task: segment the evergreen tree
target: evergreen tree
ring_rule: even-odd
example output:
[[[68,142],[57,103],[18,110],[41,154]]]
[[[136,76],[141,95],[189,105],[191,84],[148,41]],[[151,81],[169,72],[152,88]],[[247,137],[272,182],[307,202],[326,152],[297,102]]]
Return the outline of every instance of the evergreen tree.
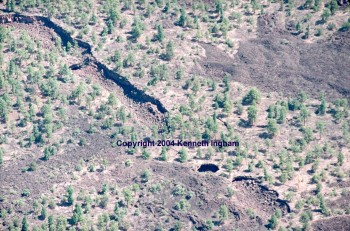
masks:
[[[344,156],[342,152],[340,150],[337,157],[337,164],[338,166],[342,166],[344,162]]]
[[[299,33],[303,32],[302,31],[302,27],[300,22],[297,22],[296,27],[296,31]]]
[[[22,226],[21,231],[29,231],[29,225],[26,217],[23,217],[22,222]]]
[[[319,11],[322,3],[322,0],[315,0],[314,4],[314,8],[312,8],[316,11]]]
[[[316,124],[316,128],[320,135],[320,139],[321,139],[325,129],[325,124],[322,120],[321,122],[317,122]]]
[[[141,36],[142,32],[142,31],[139,25],[134,25],[132,28],[132,29],[131,33],[134,39],[136,40]]]
[[[131,190],[127,188],[128,189],[124,189],[123,192],[124,199],[128,207],[132,201],[132,194]]]
[[[62,231],[66,230],[67,223],[67,219],[65,217],[61,216],[57,218],[56,221],[56,230],[58,231]]]
[[[142,150],[142,155],[141,155],[144,160],[146,160],[150,158],[151,154],[145,149]]]
[[[248,105],[257,104],[259,103],[261,99],[261,95],[259,91],[255,88],[253,88],[249,90],[248,94],[244,97],[242,102],[244,105]]]
[[[150,171],[146,169],[142,174],[141,177],[143,182],[148,182],[151,176],[151,172]]]
[[[321,192],[322,188],[322,184],[319,182],[317,182],[315,192],[317,194]]]
[[[299,117],[303,122],[305,127],[305,125],[306,121],[309,116],[310,116],[310,112],[309,111],[306,107],[307,106],[302,105],[299,116]]]
[[[304,224],[307,223],[312,220],[312,214],[308,211],[304,211],[300,216],[300,217],[299,221]]]
[[[163,26],[160,24],[158,24],[157,27],[157,33],[156,38],[159,42],[163,42],[164,38],[165,38]]]
[[[1,146],[0,149],[0,167],[3,163],[4,150]]]
[[[135,56],[133,52],[129,52],[127,56],[123,61],[123,67],[126,67],[124,68],[134,66],[135,60]]]
[[[280,180],[281,184],[284,184],[288,179],[288,174],[286,172],[282,172],[282,173],[279,177],[279,182]]]
[[[323,196],[319,194],[319,201],[321,213],[327,216],[331,215],[330,214],[330,211],[328,207],[326,206]]]
[[[7,29],[6,31],[5,27],[0,27],[0,40],[1,48],[3,48],[2,45],[2,44],[5,40],[7,33]],[[0,48],[1,53],[3,49],[1,49]]]
[[[134,19],[131,33],[134,39],[136,40],[141,36],[144,29],[144,26],[141,20],[139,19],[141,18],[135,17]]]
[[[221,205],[219,209],[219,218],[221,223],[222,223],[228,219],[229,215],[229,211],[226,205]]]
[[[167,161],[168,157],[167,158],[166,147],[162,147],[161,153],[160,156],[160,160],[163,161]]]
[[[46,209],[43,205],[42,207],[40,217],[41,220],[45,220],[47,215]]]
[[[339,8],[337,0],[331,0],[331,2],[329,4],[329,9],[332,15],[336,14],[335,13]]]
[[[108,34],[112,34],[114,30],[114,24],[112,20],[107,20],[106,24],[107,26],[107,32]]]
[[[322,20],[323,22],[327,22],[327,21],[331,14],[331,12],[328,8],[324,8],[322,15],[321,14]]]
[[[83,220],[83,212],[82,208],[80,204],[76,204],[75,206],[75,210],[74,208],[72,219],[71,217],[72,224],[76,225],[77,224]]]
[[[74,203],[74,199],[73,194],[74,191],[72,186],[69,186],[67,189],[67,203],[68,205],[72,205]]]
[[[171,6],[171,2],[169,1],[167,1],[165,6],[163,10],[164,13],[169,13]]]
[[[207,220],[205,224],[206,231],[207,230],[212,230],[214,228],[214,224],[212,220]]]
[[[253,125],[257,118],[257,107],[254,105],[250,105],[252,106],[249,106],[247,110],[248,112],[248,121],[249,125]]]
[[[164,56],[166,60],[170,60],[173,59],[174,55],[174,45],[172,41],[169,41],[166,46],[166,52]]]
[[[317,111],[317,114],[321,115],[325,115],[326,111],[326,102],[324,98],[324,96],[321,100],[321,103]]]
[[[280,108],[279,106],[279,114],[277,118],[277,123],[282,124],[284,123],[286,119],[287,109],[285,106],[281,106]]]
[[[310,35],[310,27],[309,24],[306,28],[306,33],[305,31],[304,38],[307,39],[308,39]]]
[[[187,18],[186,14],[185,9],[182,8],[180,12],[181,16],[180,14],[180,18],[178,24],[179,26],[184,27],[186,24]]]
[[[118,113],[118,118],[122,121],[123,125],[126,121],[126,112],[124,106],[122,106],[118,111],[117,115]]]
[[[4,99],[0,98],[0,122],[4,122],[6,123],[8,121],[9,117],[8,118],[9,114],[8,105],[6,101]]]
[[[116,97],[115,93],[112,92],[112,94],[111,92],[108,98],[108,104],[112,106],[113,108],[117,105],[118,101],[117,97]]]
[[[55,227],[54,223],[54,219],[53,215],[50,215],[48,218],[48,227],[49,231],[55,231],[56,230]]]
[[[277,124],[275,119],[270,119],[268,120],[268,124],[267,126],[268,132],[271,137],[275,136],[277,134],[278,130]]]
[[[178,153],[179,155],[179,161],[182,163],[186,162],[188,157],[187,156],[187,151],[186,150],[182,148]]]
[[[6,5],[6,10],[13,12],[15,9],[15,0],[7,0]]]
[[[44,152],[44,160],[49,160],[51,157],[52,156],[56,154],[57,152],[57,148],[54,146],[48,146],[50,147],[45,147]],[[36,141],[37,139],[40,144],[42,141],[42,136],[40,133],[37,138],[35,138]]]
[[[269,222],[268,225],[270,229],[275,230],[277,228],[278,224],[278,220],[276,216],[275,215],[274,213],[270,218],[268,222]]]
[[[304,137],[304,141],[305,139],[306,143],[310,143],[313,139],[313,132],[311,128],[310,127],[306,127],[302,130]]]
[[[231,112],[232,108],[232,103],[230,99],[229,98],[225,92],[225,94],[223,104],[224,112],[228,113]]]
[[[223,11],[223,5],[221,0],[216,0],[215,5],[216,13],[222,13]]]

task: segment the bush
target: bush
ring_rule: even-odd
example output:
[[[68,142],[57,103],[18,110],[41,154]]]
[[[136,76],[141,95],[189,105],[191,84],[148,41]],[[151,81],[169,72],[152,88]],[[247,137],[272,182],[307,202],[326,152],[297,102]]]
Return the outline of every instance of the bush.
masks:
[[[341,28],[339,29],[342,31],[346,31],[350,30],[350,17],[347,22],[343,24]]]
[[[22,193],[23,198],[24,197],[27,197],[31,194],[30,193],[29,189],[24,189]]]
[[[54,146],[48,146],[50,147],[46,147],[44,150],[44,160],[49,160],[51,156],[55,155],[57,152],[57,148]]]
[[[275,136],[277,134],[278,130],[277,124],[275,119],[270,119],[268,120],[268,124],[267,126],[268,132],[271,137]]]
[[[151,172],[149,170],[145,170],[142,174],[141,177],[143,182],[148,182],[151,177]]]
[[[105,195],[101,197],[99,202],[99,206],[102,208],[106,208],[108,204],[109,199],[107,195]]]
[[[322,21],[325,22],[327,21],[331,14],[331,11],[327,8],[325,8],[321,16],[322,17]]]
[[[333,23],[330,23],[327,25],[327,29],[331,31],[333,31],[336,27],[337,26]]]
[[[185,211],[189,209],[190,207],[190,205],[187,200],[183,199],[180,200],[180,201],[175,204],[174,209],[181,211]]]
[[[273,230],[277,228],[278,224],[278,220],[276,216],[275,215],[274,213],[269,220],[269,225],[268,223],[269,228]]]
[[[142,152],[142,158],[145,160],[149,159],[151,155],[146,149],[143,149]]]
[[[167,60],[171,60],[174,56],[174,45],[172,41],[171,41],[167,43],[166,48],[166,53],[164,54],[164,58]]]
[[[233,48],[234,44],[234,42],[232,40],[228,39],[226,39],[226,43],[229,48]]]
[[[247,111],[248,111],[248,119],[249,125],[253,125],[257,118],[257,109],[255,105],[251,105],[251,107],[250,105]]]
[[[28,168],[28,171],[35,171],[37,167],[36,163],[35,162],[31,162]]]
[[[186,162],[188,157],[187,156],[187,151],[184,149],[182,149],[178,152],[179,156],[179,161],[182,163]]]
[[[0,147],[0,167],[2,165],[3,161],[4,149]]]
[[[257,103],[259,103],[261,99],[261,95],[259,91],[255,88],[252,88],[248,93],[243,99],[242,103],[245,105],[259,104]]]

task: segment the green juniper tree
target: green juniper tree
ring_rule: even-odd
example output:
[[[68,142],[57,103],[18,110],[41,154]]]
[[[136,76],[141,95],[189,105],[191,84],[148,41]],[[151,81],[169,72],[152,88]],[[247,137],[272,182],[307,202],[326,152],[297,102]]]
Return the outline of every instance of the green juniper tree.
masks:
[[[156,38],[159,42],[163,42],[164,38],[165,38],[163,26],[160,24],[159,23],[156,27],[157,31]]]
[[[182,8],[180,11],[180,18],[178,22],[178,25],[182,27],[185,27],[187,19],[187,17],[185,9]]]
[[[164,58],[167,60],[172,60],[174,56],[174,45],[172,41],[169,41],[166,46],[166,51],[164,55]]]
[[[251,88],[248,93],[243,99],[242,102],[244,105],[248,105],[257,104],[261,101],[261,95],[259,91],[255,88]]]
[[[275,119],[270,119],[269,118],[267,127],[268,133],[271,137],[273,137],[277,134],[278,130],[277,124]]]
[[[322,15],[321,14],[322,20],[323,22],[327,22],[327,21],[331,14],[331,12],[328,8],[324,8]]]
[[[319,202],[321,213],[325,215],[325,216],[329,216],[331,212],[330,213],[330,209],[326,206],[324,199],[324,198],[320,193],[318,196],[319,198]]]
[[[302,105],[300,110],[299,117],[301,121],[303,121],[304,126],[305,126],[307,118],[311,117],[310,116],[310,113],[308,109],[307,110],[306,106]]]
[[[222,223],[226,221],[228,219],[229,215],[229,211],[226,205],[221,205],[219,209],[219,213],[218,211],[220,222]]]
[[[326,104],[326,100],[324,95],[322,93],[321,95],[321,103],[318,108],[316,112],[317,114],[321,115],[325,115],[326,111],[326,106],[327,108]]]
[[[182,148],[178,153],[179,155],[179,161],[182,163],[186,162],[188,157],[187,156],[187,151],[186,150]]]
[[[151,155],[150,152],[148,152],[145,148],[144,150],[143,148],[141,157],[145,160],[149,159]]]
[[[160,153],[160,158],[158,158],[162,161],[167,161],[168,159],[166,147],[162,147],[161,154]]]
[[[278,224],[278,220],[275,214],[273,214],[270,218],[268,222],[269,222],[268,225],[270,229],[275,230],[277,228]]]
[[[127,188],[123,190],[123,193],[124,199],[128,207],[131,203],[132,201],[132,193],[130,189]]]
[[[67,189],[66,194],[67,192],[66,198],[67,196],[67,204],[69,205],[73,205],[74,201],[73,191],[74,192],[72,185],[71,187],[70,185]]]
[[[247,110],[248,114],[248,121],[249,125],[252,125],[250,126],[254,125],[255,120],[256,122],[257,116],[257,107],[254,105],[250,105],[252,106],[249,106]]]
[[[22,224],[21,231],[29,231],[29,225],[26,217],[23,217],[22,222]]]
[[[344,162],[344,156],[342,152],[340,150],[337,157],[337,164],[338,166],[342,166]]]
[[[329,4],[329,9],[332,15],[336,14],[335,13],[339,8],[337,0],[331,0]]]
[[[45,220],[47,216],[46,208],[43,206],[42,207],[40,217],[41,220]]]
[[[15,3],[16,5],[15,0],[7,0],[6,5],[6,10],[13,12],[15,11]]]
[[[142,173],[141,177],[143,182],[148,182],[150,180],[151,176],[151,172],[147,169]]]
[[[326,126],[325,122],[321,121],[316,123],[316,128],[320,135],[320,139],[321,139],[323,134],[324,134],[325,128],[325,124]]]
[[[134,39],[137,40],[141,36],[144,29],[144,26],[141,20],[139,19],[141,18],[135,17],[134,19],[131,33]]]
[[[83,219],[83,210],[80,204],[76,204],[75,207],[74,211],[73,212],[73,216],[71,218],[72,224],[75,225],[82,221]]]
[[[50,215],[48,218],[48,230],[51,231],[55,231],[56,230],[54,222],[54,218],[53,215]]]
[[[0,167],[3,163],[4,150],[1,146],[0,149]]]

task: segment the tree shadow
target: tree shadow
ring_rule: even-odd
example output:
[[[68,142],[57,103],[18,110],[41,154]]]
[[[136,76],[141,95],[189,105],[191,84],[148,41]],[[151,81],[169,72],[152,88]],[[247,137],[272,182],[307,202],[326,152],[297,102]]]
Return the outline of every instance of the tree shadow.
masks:
[[[315,23],[315,25],[322,25],[326,22],[324,20],[320,19],[321,20],[317,20]]]
[[[259,134],[259,138],[266,139],[271,138],[271,136],[266,132],[261,133]]]
[[[249,121],[242,119],[240,119],[239,123],[238,121],[238,126],[245,128],[253,127],[249,124]]]

